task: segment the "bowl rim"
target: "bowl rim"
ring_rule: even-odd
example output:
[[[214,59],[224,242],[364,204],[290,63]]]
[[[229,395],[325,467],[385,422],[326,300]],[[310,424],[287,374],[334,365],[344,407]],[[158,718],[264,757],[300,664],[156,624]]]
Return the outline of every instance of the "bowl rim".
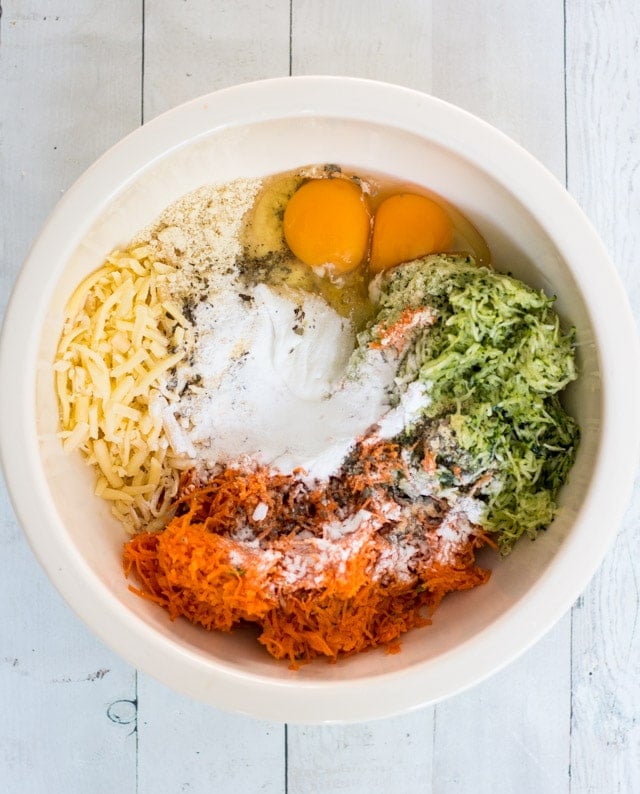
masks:
[[[11,501],[35,556],[67,603],[98,637],[132,665],[186,695],[221,708],[261,718],[301,723],[353,722],[401,714],[455,695],[497,672],[531,647],[562,617],[591,579],[616,534],[631,493],[640,450],[640,417],[633,411],[640,402],[640,347],[628,299],[615,268],[590,222],[562,185],[544,166],[510,138],[472,114],[433,96],[392,84],[350,77],[310,76],[277,78],[246,83],[216,91],[173,108],[128,135],[99,158],[64,195],[47,220],[22,266],[7,308],[0,343],[0,382],[13,385],[0,391],[0,452]],[[42,325],[28,325],[24,318],[44,316],[55,278],[47,270],[52,260],[65,261],[88,227],[110,201],[156,161],[174,150],[221,129],[301,115],[380,123],[424,137],[428,118],[428,139],[454,150],[485,172],[490,159],[490,176],[518,196],[554,242],[579,283],[592,317],[606,382],[603,397],[602,441],[590,489],[577,519],[590,542],[581,544],[571,532],[529,594],[479,633],[443,655],[410,668],[355,680],[309,681],[295,676],[281,680],[232,670],[161,635],[115,600],[107,589],[96,585],[92,572],[75,547],[68,543],[47,485],[35,435],[34,372],[23,364],[36,361]],[[586,285],[570,263],[593,262]],[[473,664],[468,664],[469,645],[473,644]],[[607,492],[606,506],[595,497]],[[615,457],[615,472],[606,463]],[[499,149],[499,158],[487,154]]]

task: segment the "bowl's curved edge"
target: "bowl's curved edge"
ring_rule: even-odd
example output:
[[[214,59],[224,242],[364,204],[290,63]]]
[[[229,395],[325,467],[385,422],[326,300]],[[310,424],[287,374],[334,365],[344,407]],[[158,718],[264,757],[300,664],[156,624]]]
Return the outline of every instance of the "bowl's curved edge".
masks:
[[[132,133],[102,156],[68,191],[49,218],[27,258],[10,299],[0,340],[0,381],[13,387],[0,389],[0,447],[3,469],[14,508],[37,558],[67,602],[105,643],[137,667],[184,693],[222,708],[263,718],[300,722],[348,722],[385,717],[424,706],[477,684],[521,655],[558,621],[589,582],[616,533],[631,493],[640,450],[640,419],[634,415],[640,400],[640,347],[628,302],[617,274],[589,221],[557,180],[525,150],[486,123],[447,103],[405,88],[353,78],[279,78],[230,88],[191,101],[166,113]],[[560,237],[559,217],[574,217],[584,233],[581,239],[559,246],[571,261],[587,250],[603,264],[603,273],[593,273],[590,307],[595,301],[595,322],[607,319],[607,334],[601,340],[608,387],[604,409],[604,443],[594,477],[600,487],[608,486],[608,523],[599,534],[592,530],[588,549],[570,537],[525,603],[518,608],[521,626],[513,627],[509,611],[473,641],[474,663],[471,673],[464,665],[465,644],[445,656],[436,676],[427,677],[420,666],[385,677],[386,698],[371,697],[380,683],[378,679],[322,684],[295,680],[275,683],[266,677],[238,675],[219,665],[205,665],[202,659],[173,643],[170,655],[153,631],[116,604],[108,591],[96,588],[85,562],[62,542],[64,529],[57,520],[40,463],[35,428],[33,373],[23,364],[36,361],[40,326],[28,324],[28,317],[39,317],[58,272],[44,270],[53,250],[62,262],[86,227],[113,195],[153,161],[183,143],[187,129],[197,138],[220,126],[270,118],[276,113],[336,115],[366,119],[379,118],[379,107],[394,104],[405,128],[417,132],[426,111],[437,109],[443,119],[436,133],[446,140],[447,129],[462,122],[473,127],[475,144],[466,153],[469,158],[481,157],[487,141],[500,144],[501,166],[496,177],[509,185],[514,169],[526,176],[524,201],[533,203],[540,192],[553,198],[539,218]],[[602,509],[592,492],[580,515],[593,525]],[[566,562],[580,560],[578,574],[568,581],[565,571]],[[327,698],[327,687],[344,694],[348,685],[349,698]],[[615,454],[618,468],[615,477],[604,469]],[[552,587],[555,594],[553,608],[545,602],[545,592]],[[334,109],[337,86],[344,103],[339,113]],[[296,695],[284,707],[280,699],[292,688]],[[259,108],[250,119],[246,106]],[[185,677],[183,663],[187,662],[192,673]],[[495,648],[500,647],[500,663],[495,662]],[[85,218],[81,227],[72,222],[78,217]],[[48,534],[34,530],[47,524]],[[102,195],[98,203],[88,197]],[[615,348],[624,339],[624,350]],[[156,656],[163,656],[160,670]]]

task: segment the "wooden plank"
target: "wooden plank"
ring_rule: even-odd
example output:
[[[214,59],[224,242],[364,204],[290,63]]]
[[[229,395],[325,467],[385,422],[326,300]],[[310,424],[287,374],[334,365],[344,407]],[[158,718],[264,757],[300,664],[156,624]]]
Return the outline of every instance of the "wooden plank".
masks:
[[[177,695],[159,683],[146,676],[139,676],[138,693],[139,710],[138,715],[139,745],[138,778],[139,792],[188,792],[192,794],[236,794],[240,792],[259,792],[263,794],[279,794],[284,790],[285,772],[284,760],[285,730],[283,725],[226,713]]]
[[[521,2],[474,4],[459,2],[440,4],[331,3],[294,2],[293,10],[293,73],[341,73],[390,80],[433,93],[482,116],[524,144],[560,177],[564,175],[563,17],[561,5],[534,11],[529,3]],[[289,729],[289,779],[291,792],[313,792],[326,781],[326,758],[344,748],[340,791],[383,790],[391,785],[399,769],[412,781],[433,777],[434,791],[509,791],[507,780],[534,792],[533,783],[545,783],[539,790],[562,791],[567,784],[569,716],[569,620],[565,620],[547,641],[479,689],[435,708],[429,709],[407,718],[344,728]],[[408,753],[399,764],[400,734],[408,745],[422,748]],[[537,701],[528,683],[534,681],[544,697]],[[504,735],[510,736],[512,752],[505,752]],[[491,708],[477,708],[482,699],[491,699]],[[502,731],[493,730],[498,712]],[[545,682],[539,683],[541,665],[546,672]],[[535,747],[535,754],[526,752],[527,742]],[[315,771],[319,783],[311,782]]]
[[[568,187],[595,225],[606,244],[626,286],[636,318],[640,317],[640,280],[638,276],[637,251],[640,244],[640,200],[638,126],[640,56],[637,45],[640,32],[640,9],[634,0],[622,0],[618,3],[567,2],[567,73]],[[634,497],[613,548],[574,611],[573,634],[573,682],[571,764],[572,790],[581,794],[637,791],[640,784],[640,687],[639,591],[636,559],[637,529],[640,522],[640,488],[637,482]]]
[[[288,732],[288,794],[322,794],[339,791],[343,794],[384,794],[390,792],[429,792],[432,775],[433,709],[427,708],[401,717],[346,726],[290,726]]]
[[[505,670],[466,693],[436,707],[434,753],[434,790],[441,794],[465,794],[472,791],[489,792],[493,794],[563,794],[569,791],[569,753],[567,716],[569,707],[570,669],[565,652],[571,619],[569,613],[563,621],[527,654]],[[559,661],[563,662],[559,671],[549,667]],[[562,654],[557,654],[557,646],[562,647]]]
[[[325,0],[321,3],[310,0],[292,0],[292,74],[328,74],[354,76],[399,84],[429,92],[431,85],[431,67],[432,3],[421,0],[407,0],[401,3],[367,0],[352,0],[348,3],[337,0]]]
[[[594,579],[573,610],[573,644],[571,744],[571,791],[577,794],[624,793],[637,791],[640,784],[640,727],[638,723],[640,700],[638,685],[640,678],[640,641],[638,629],[638,604],[640,593],[638,585],[635,552],[637,545],[637,528],[640,521],[640,483],[636,483],[634,500],[628,512],[616,542]]]
[[[50,3],[5,4],[0,43],[2,151],[0,162],[0,304],[34,233],[60,193],[100,151],[136,125],[140,110],[135,63],[139,55],[139,3],[85,1]],[[453,3],[406,3],[391,12],[384,3],[293,2],[293,73],[338,72],[390,80],[433,92],[481,115],[520,141],[561,177],[565,167],[557,129],[559,4]],[[438,707],[435,728],[436,764],[432,765],[432,710],[368,725],[289,730],[289,792],[344,790],[426,790],[433,776],[433,791],[527,791],[528,780],[538,781],[538,791],[566,791],[568,630],[566,621],[524,658],[480,687]],[[134,791],[135,693],[131,671],[88,635],[57,597],[32,558],[4,498],[0,496],[0,537],[6,560],[0,587],[0,700],[5,718],[0,729],[0,781],[10,790]],[[614,4],[591,4],[567,2],[568,185],[600,229],[639,310],[635,257],[638,210],[636,128],[638,10],[630,0]],[[573,648],[572,790],[578,792],[635,791],[639,782],[637,602],[632,549],[640,508],[637,496],[615,547],[574,613]],[[231,83],[288,72],[288,49],[280,45],[256,57],[241,48],[262,32],[270,42],[276,36],[261,18],[271,10],[278,12],[278,43],[283,24],[288,28],[288,3],[248,4],[171,3],[147,0],[147,118],[191,96]],[[228,763],[253,764],[242,741],[252,722],[203,709],[144,680],[140,681],[141,770],[147,783],[172,779],[193,790],[224,786],[216,771],[224,753],[205,747],[225,734]],[[273,726],[258,724],[258,756],[267,790],[278,790],[282,737]],[[196,756],[190,778],[173,773],[181,760],[180,750]],[[398,53],[399,30],[411,44],[402,57]],[[196,735],[198,719],[207,727]]]
[[[0,266],[3,306],[20,263],[38,229],[62,191],[104,150],[138,123],[140,101],[140,8],[124,0],[104,4],[98,0],[79,0],[63,3],[26,0],[4,6],[0,44],[0,69],[2,76],[0,184]],[[0,544],[3,550],[3,573],[0,579],[0,696],[3,718],[0,724],[0,788],[4,791],[65,791],[133,792],[135,788],[135,723],[125,724],[114,701],[135,699],[135,673],[88,632],[56,594],[30,552],[2,489],[0,495]]]
[[[390,3],[362,0],[346,3],[335,0],[316,3],[311,0],[294,0],[292,7],[292,74],[339,74],[393,82],[428,91],[431,81],[431,3],[420,2]],[[288,727],[288,790],[290,794],[311,794],[328,791],[352,792],[427,791],[432,773],[433,709],[423,709],[409,716],[349,726]],[[407,53],[407,42],[412,44]]]
[[[145,0],[144,116],[146,120],[171,107],[207,92],[244,81],[289,74],[289,0],[261,4],[246,2],[213,4],[205,0],[192,0],[186,3],[169,3],[158,0]],[[282,792],[285,778],[285,749],[284,726],[224,713],[182,697],[144,675],[138,675],[139,739],[138,779],[140,792],[162,791],[215,792]]]
[[[564,182],[564,145],[563,122],[564,86],[563,43],[563,2],[530,3],[525,0],[490,0],[480,3],[469,3],[464,0],[434,4],[433,31],[433,72],[432,91],[435,95],[452,102],[479,116],[500,129],[525,147]]]
[[[42,2],[25,0],[5,7],[1,20],[0,65],[2,76],[2,101],[0,105],[3,156],[0,160],[0,188],[2,199],[0,253],[2,286],[0,297],[3,306],[16,272],[40,226],[64,190],[102,153],[139,124],[140,56],[139,40],[141,24],[141,9],[124,0],[118,0],[106,6],[96,0],[71,0],[62,8],[53,0]]]
[[[115,790],[125,793],[135,791],[135,675],[133,670],[107,649],[77,620],[52,587],[36,563],[3,498],[0,519],[0,539],[4,560],[0,597],[2,605],[0,613],[0,699],[3,717],[0,727],[0,791],[43,791],[44,792],[91,791],[107,794]]]
[[[148,120],[166,110],[190,99],[233,84],[271,77],[287,76],[289,72],[289,0],[274,0],[268,3],[256,3],[251,0],[241,0],[231,3],[213,3],[208,0],[185,0],[179,3],[162,0],[145,0],[144,119]]]
[[[564,112],[563,16],[562,3],[531,4],[525,0],[471,4],[459,1],[434,5],[433,32],[433,93],[476,114],[513,137],[563,180],[565,167]],[[566,792],[568,785],[570,689],[570,620],[566,617],[541,644],[478,688],[436,707],[434,785],[439,793],[476,791],[507,792]]]
[[[494,2],[473,5],[465,2],[388,4],[382,3],[315,3],[299,0],[293,4],[293,73],[341,73],[389,80],[430,92],[480,115],[520,141],[561,178],[564,174],[563,18],[561,5]],[[435,708],[435,724],[432,708],[403,719],[350,727],[289,728],[289,779],[291,792],[315,792],[326,780],[326,758],[339,756],[340,791],[381,791],[395,786],[399,769],[411,782],[433,778],[433,791],[536,791],[566,790],[568,775],[570,624],[566,618],[546,641],[483,686]],[[403,747],[400,737],[415,749],[399,760]],[[535,735],[535,755],[525,750]],[[400,790],[413,790],[403,777]],[[540,668],[545,670],[545,680],[540,682]],[[505,749],[505,735],[511,740]]]

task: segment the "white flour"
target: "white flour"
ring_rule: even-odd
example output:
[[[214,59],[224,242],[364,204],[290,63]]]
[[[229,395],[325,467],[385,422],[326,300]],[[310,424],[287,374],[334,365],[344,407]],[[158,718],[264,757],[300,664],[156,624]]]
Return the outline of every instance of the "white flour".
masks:
[[[355,343],[349,322],[337,314],[320,296],[284,287],[249,286],[241,280],[236,263],[241,252],[239,236],[243,219],[261,185],[258,180],[239,180],[224,186],[202,188],[171,206],[146,234],[158,256],[178,267],[167,279],[171,299],[194,326],[185,336],[183,361],[166,378],[154,410],[162,411],[165,430],[175,451],[191,461],[204,476],[219,464],[267,466],[286,475],[303,469],[303,479],[318,482],[336,474],[359,439],[374,430],[377,439],[392,438],[418,417],[430,398],[422,384],[411,384],[393,409],[388,401],[401,354],[391,345],[386,349],[368,348],[355,365],[349,362]],[[242,569],[244,555],[258,555],[267,586],[273,587],[278,580],[288,586],[321,586],[328,576],[344,576],[348,562],[383,525],[403,520],[403,508],[391,500],[380,507],[377,518],[363,509],[342,521],[325,523],[322,538],[300,535],[288,554],[260,549],[256,536],[247,526],[236,533],[233,563]],[[373,579],[394,578],[410,582],[416,556],[425,553],[424,541],[401,535],[378,539]],[[448,515],[433,538],[431,552],[448,559],[474,530],[462,503]],[[261,502],[254,510],[252,520],[260,522],[268,516],[268,506]]]
[[[169,400],[161,401],[165,430],[175,450],[206,470],[218,465],[241,461],[268,466],[287,474],[301,467],[310,479],[324,479],[336,472],[358,439],[388,411],[387,392],[393,380],[398,358],[394,351],[371,350],[354,380],[346,376],[346,365],[355,344],[350,324],[317,295],[282,287],[277,290],[262,284],[250,288],[241,281],[236,263],[241,251],[239,237],[243,216],[250,207],[261,183],[257,180],[239,180],[225,186],[201,188],[167,209],[154,228],[146,232],[159,256],[178,266],[175,274],[167,277],[171,298],[194,326],[194,333],[185,336],[185,358],[166,379],[162,390]]]
[[[325,479],[336,472],[358,439],[390,409],[386,398],[398,361],[390,352],[371,350],[354,378],[350,378],[346,366],[354,345],[349,323],[328,306],[323,299],[307,293],[258,285],[239,294],[233,289],[212,292],[194,311],[195,324],[199,330],[193,352],[193,371],[199,379],[197,390],[188,390],[170,409],[178,415],[198,461],[209,468],[218,463],[231,464],[243,459],[289,474],[301,467],[310,479]]]

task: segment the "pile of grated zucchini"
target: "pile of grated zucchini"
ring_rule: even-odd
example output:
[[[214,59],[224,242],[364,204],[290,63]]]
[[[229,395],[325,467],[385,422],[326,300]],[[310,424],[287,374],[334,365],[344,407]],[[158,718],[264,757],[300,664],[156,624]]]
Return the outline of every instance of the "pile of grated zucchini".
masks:
[[[511,277],[476,265],[470,257],[438,255],[416,260],[386,273],[380,278],[377,315],[364,335],[372,341],[380,329],[392,325],[406,308],[431,307],[438,316],[434,325],[417,333],[399,363],[394,394],[396,401],[411,382],[420,381],[428,397],[419,419],[403,431],[402,445],[421,457],[426,444],[437,463],[433,477],[442,491],[470,493],[485,504],[481,524],[493,534],[502,554],[508,553],[523,534],[533,537],[553,520],[557,505],[557,495],[574,461],[579,440],[579,428],[560,403],[559,392],[576,377],[574,331],[563,332],[551,298]],[[413,461],[414,472],[420,471],[419,459]]]

